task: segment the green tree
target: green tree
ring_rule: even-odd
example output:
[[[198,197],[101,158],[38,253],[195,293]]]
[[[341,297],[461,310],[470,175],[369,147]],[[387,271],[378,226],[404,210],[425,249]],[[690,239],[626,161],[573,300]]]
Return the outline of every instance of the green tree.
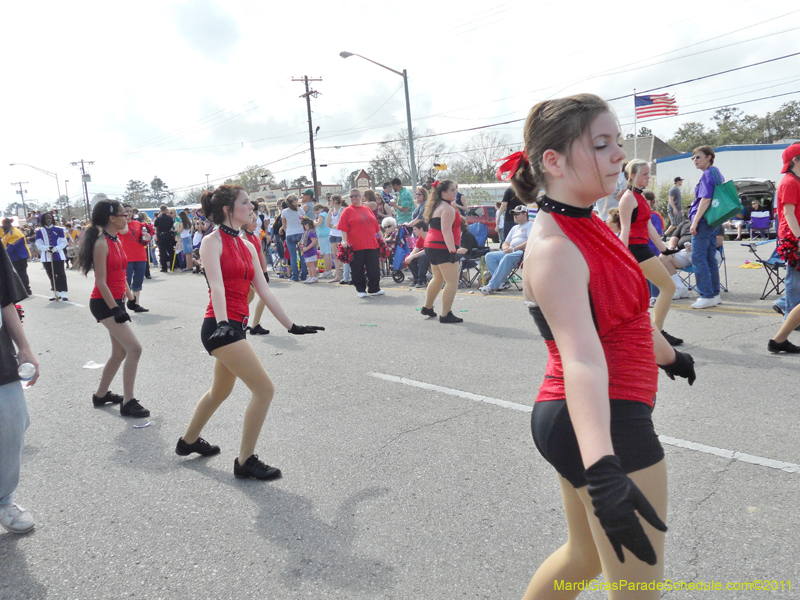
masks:
[[[19,212],[23,211],[23,204],[20,202],[13,202],[8,204],[3,211],[3,216],[16,216]]]
[[[166,204],[169,206],[173,206],[174,193],[169,190],[167,184],[157,176],[154,177],[150,184],[150,194],[149,196],[151,201],[156,204]]]
[[[180,202],[182,205],[199,204],[201,196],[205,190],[204,188],[191,188],[183,193],[180,198]]]
[[[122,198],[123,202],[128,203],[135,207],[146,207],[150,202],[150,190],[148,185],[142,181],[134,180],[129,180]]]
[[[769,137],[769,141],[785,139],[800,138],[800,101],[791,101],[782,105],[776,112],[771,115],[767,114],[767,129],[770,133]]]
[[[313,182],[308,179],[305,175],[303,175],[291,181],[288,187],[292,188],[297,187],[313,186]]]
[[[639,138],[652,136],[653,134],[652,130],[644,126],[640,128],[638,135]],[[635,135],[631,133],[626,136],[626,139],[634,139]]]
[[[698,122],[688,122],[679,127],[674,136],[667,143],[680,152],[690,152],[695,148],[702,145],[706,145],[713,146],[717,145],[718,138],[715,130],[707,131],[702,123]]]
[[[248,193],[258,191],[261,185],[268,184],[274,186],[276,182],[274,176],[270,170],[256,165],[249,165],[243,171],[233,178],[225,179],[225,184],[239,185],[245,189]]]

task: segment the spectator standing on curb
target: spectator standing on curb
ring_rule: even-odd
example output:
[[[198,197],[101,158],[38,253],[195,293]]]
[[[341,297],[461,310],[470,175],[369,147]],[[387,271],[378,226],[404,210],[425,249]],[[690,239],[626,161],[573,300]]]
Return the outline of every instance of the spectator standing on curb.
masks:
[[[428,192],[426,188],[422,187],[418,187],[415,192],[414,199],[416,205],[411,218],[411,223],[420,220],[424,220],[424,211],[428,196]]]
[[[716,258],[716,240],[718,227],[713,227],[703,218],[711,203],[716,185],[724,183],[725,179],[717,168],[713,166],[716,152],[709,146],[700,146],[693,151],[692,159],[696,168],[703,172],[695,190],[695,199],[690,208],[689,217],[691,224],[690,230],[692,234],[692,262],[695,269],[696,286],[701,297],[690,306],[695,309],[705,309],[721,304],[719,274],[719,270]]]
[[[24,436],[30,420],[18,369],[21,364],[30,363],[36,370],[27,385],[34,385],[39,377],[39,365],[24,333],[15,304],[28,296],[4,248],[0,244],[0,525],[12,533],[21,534],[30,531],[35,525],[33,517],[22,507],[13,502],[14,493],[19,483]]]
[[[668,237],[678,226],[682,222],[684,215],[682,200],[682,193],[680,188],[683,181],[681,177],[674,177],[674,184],[668,193],[668,216],[670,221],[670,225],[665,232]]]
[[[162,273],[168,272],[171,266],[175,244],[175,240],[172,232],[173,226],[173,220],[168,213],[168,208],[164,203],[159,207],[160,213],[158,217],[154,220],[154,226],[156,230],[157,238],[157,245],[159,253],[160,269]]]
[[[394,191],[398,194],[396,200],[389,202],[390,206],[396,210],[396,217],[398,225],[402,225],[411,221],[414,205],[414,200],[410,191],[404,186],[399,178],[394,178],[391,182]]]
[[[118,234],[124,252],[128,261],[127,265],[126,280],[135,300],[134,312],[150,312],[140,305],[140,297],[147,265],[147,245],[151,239],[148,231],[137,221],[133,219],[132,205],[128,204],[123,204],[128,228]]]
[[[2,243],[14,268],[19,276],[22,283],[28,295],[32,293],[30,287],[27,271],[28,260],[31,256],[27,243],[25,235],[18,228],[13,226],[11,218],[5,218],[2,222]]]
[[[509,187],[504,193],[502,201],[498,210],[498,222],[502,219],[504,236],[507,236],[515,225],[514,210],[517,206],[523,206],[523,204],[516,195],[512,187]]]
[[[384,291],[380,287],[380,264],[379,245],[377,236],[380,235],[380,227],[371,209],[363,205],[361,193],[358,189],[351,189],[349,194],[350,206],[343,210],[338,222],[338,228],[342,235],[342,245],[351,247],[353,251],[353,256],[350,264],[352,281],[359,297],[384,295]]]
[[[282,211],[281,218],[282,226],[280,232],[284,238],[289,254],[291,273],[291,280],[295,282],[307,280],[307,269],[306,264],[298,254],[298,246],[303,234],[303,228],[301,224],[301,220],[305,215],[304,209],[298,207],[298,200],[296,194],[290,194],[286,199],[286,208]],[[301,263],[298,269],[298,257]]]
[[[800,142],[795,142],[786,148],[782,154],[784,176],[779,184],[777,192],[777,224],[778,252],[787,264],[785,280],[785,295],[772,306],[779,312],[783,312],[785,320],[800,301],[800,248],[797,243],[800,238]]]

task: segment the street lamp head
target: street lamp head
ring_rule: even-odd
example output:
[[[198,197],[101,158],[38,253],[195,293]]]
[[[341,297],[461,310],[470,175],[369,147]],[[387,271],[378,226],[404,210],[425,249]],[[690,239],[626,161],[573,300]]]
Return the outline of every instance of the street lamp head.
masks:
[[[352,53],[344,51],[339,53],[339,55],[343,58],[347,58],[353,55],[353,53]]]

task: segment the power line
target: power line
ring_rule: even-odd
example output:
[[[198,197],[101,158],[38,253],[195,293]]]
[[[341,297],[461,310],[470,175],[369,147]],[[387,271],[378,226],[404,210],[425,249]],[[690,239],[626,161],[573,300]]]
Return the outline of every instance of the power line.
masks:
[[[654,91],[677,86],[733,72],[753,67],[773,62],[800,55],[800,52],[796,52],[791,54],[735,68],[722,71],[699,77],[649,89],[638,92],[639,95]],[[610,102],[626,98],[633,97],[633,93],[609,99],[608,102]]]

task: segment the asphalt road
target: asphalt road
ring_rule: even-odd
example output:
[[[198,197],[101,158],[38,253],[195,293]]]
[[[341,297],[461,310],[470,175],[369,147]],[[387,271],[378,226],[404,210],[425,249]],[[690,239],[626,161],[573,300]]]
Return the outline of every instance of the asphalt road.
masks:
[[[21,482],[15,499],[36,517],[36,530],[22,537],[0,531],[0,599],[211,598],[390,598],[395,599],[520,598],[537,566],[567,538],[554,470],[537,453],[530,436],[529,413],[482,397],[531,406],[544,370],[546,351],[517,291],[485,297],[467,290],[457,296],[455,310],[465,324],[446,326],[420,316],[423,292],[387,282],[385,297],[358,299],[351,286],[273,282],[273,288],[296,323],[324,325],[328,330],[315,336],[292,337],[267,313],[263,321],[272,334],[250,339],[277,389],[257,450],[262,459],[283,469],[284,477],[276,482],[240,481],[232,476],[248,394],[241,382],[202,433],[223,451],[213,458],[180,458],[173,451],[197,400],[210,384],[213,361],[200,345],[199,330],[208,295],[203,277],[186,274],[161,275],[146,283],[141,302],[152,311],[132,318],[144,348],[135,396],[153,412],[145,421],[123,419],[115,408],[93,409],[90,400],[100,374],[85,363],[104,363],[111,348],[104,328],[94,322],[87,307],[92,281],[69,271],[70,304],[34,297],[25,301],[25,330],[40,359],[42,378],[27,394],[32,422],[27,434]],[[780,319],[759,296],[766,276],[761,269],[738,269],[748,257],[747,250],[728,242],[729,291],[718,309],[690,310],[690,300],[676,301],[665,326],[696,359],[698,379],[693,387],[661,377],[655,420],[658,433],[707,447],[665,446],[671,482],[665,576],[675,582],[787,580],[800,590],[800,486],[797,394],[789,391],[799,370],[800,356],[768,355],[765,344],[779,327]],[[684,590],[665,593],[666,598],[730,598],[793,597],[792,592],[692,592]],[[48,282],[40,265],[30,265],[34,292],[45,296]],[[435,391],[377,377],[375,373],[441,386]],[[723,451],[737,451],[757,458],[741,460]],[[121,392],[121,373],[111,389]],[[580,597],[604,598],[593,591]]]

